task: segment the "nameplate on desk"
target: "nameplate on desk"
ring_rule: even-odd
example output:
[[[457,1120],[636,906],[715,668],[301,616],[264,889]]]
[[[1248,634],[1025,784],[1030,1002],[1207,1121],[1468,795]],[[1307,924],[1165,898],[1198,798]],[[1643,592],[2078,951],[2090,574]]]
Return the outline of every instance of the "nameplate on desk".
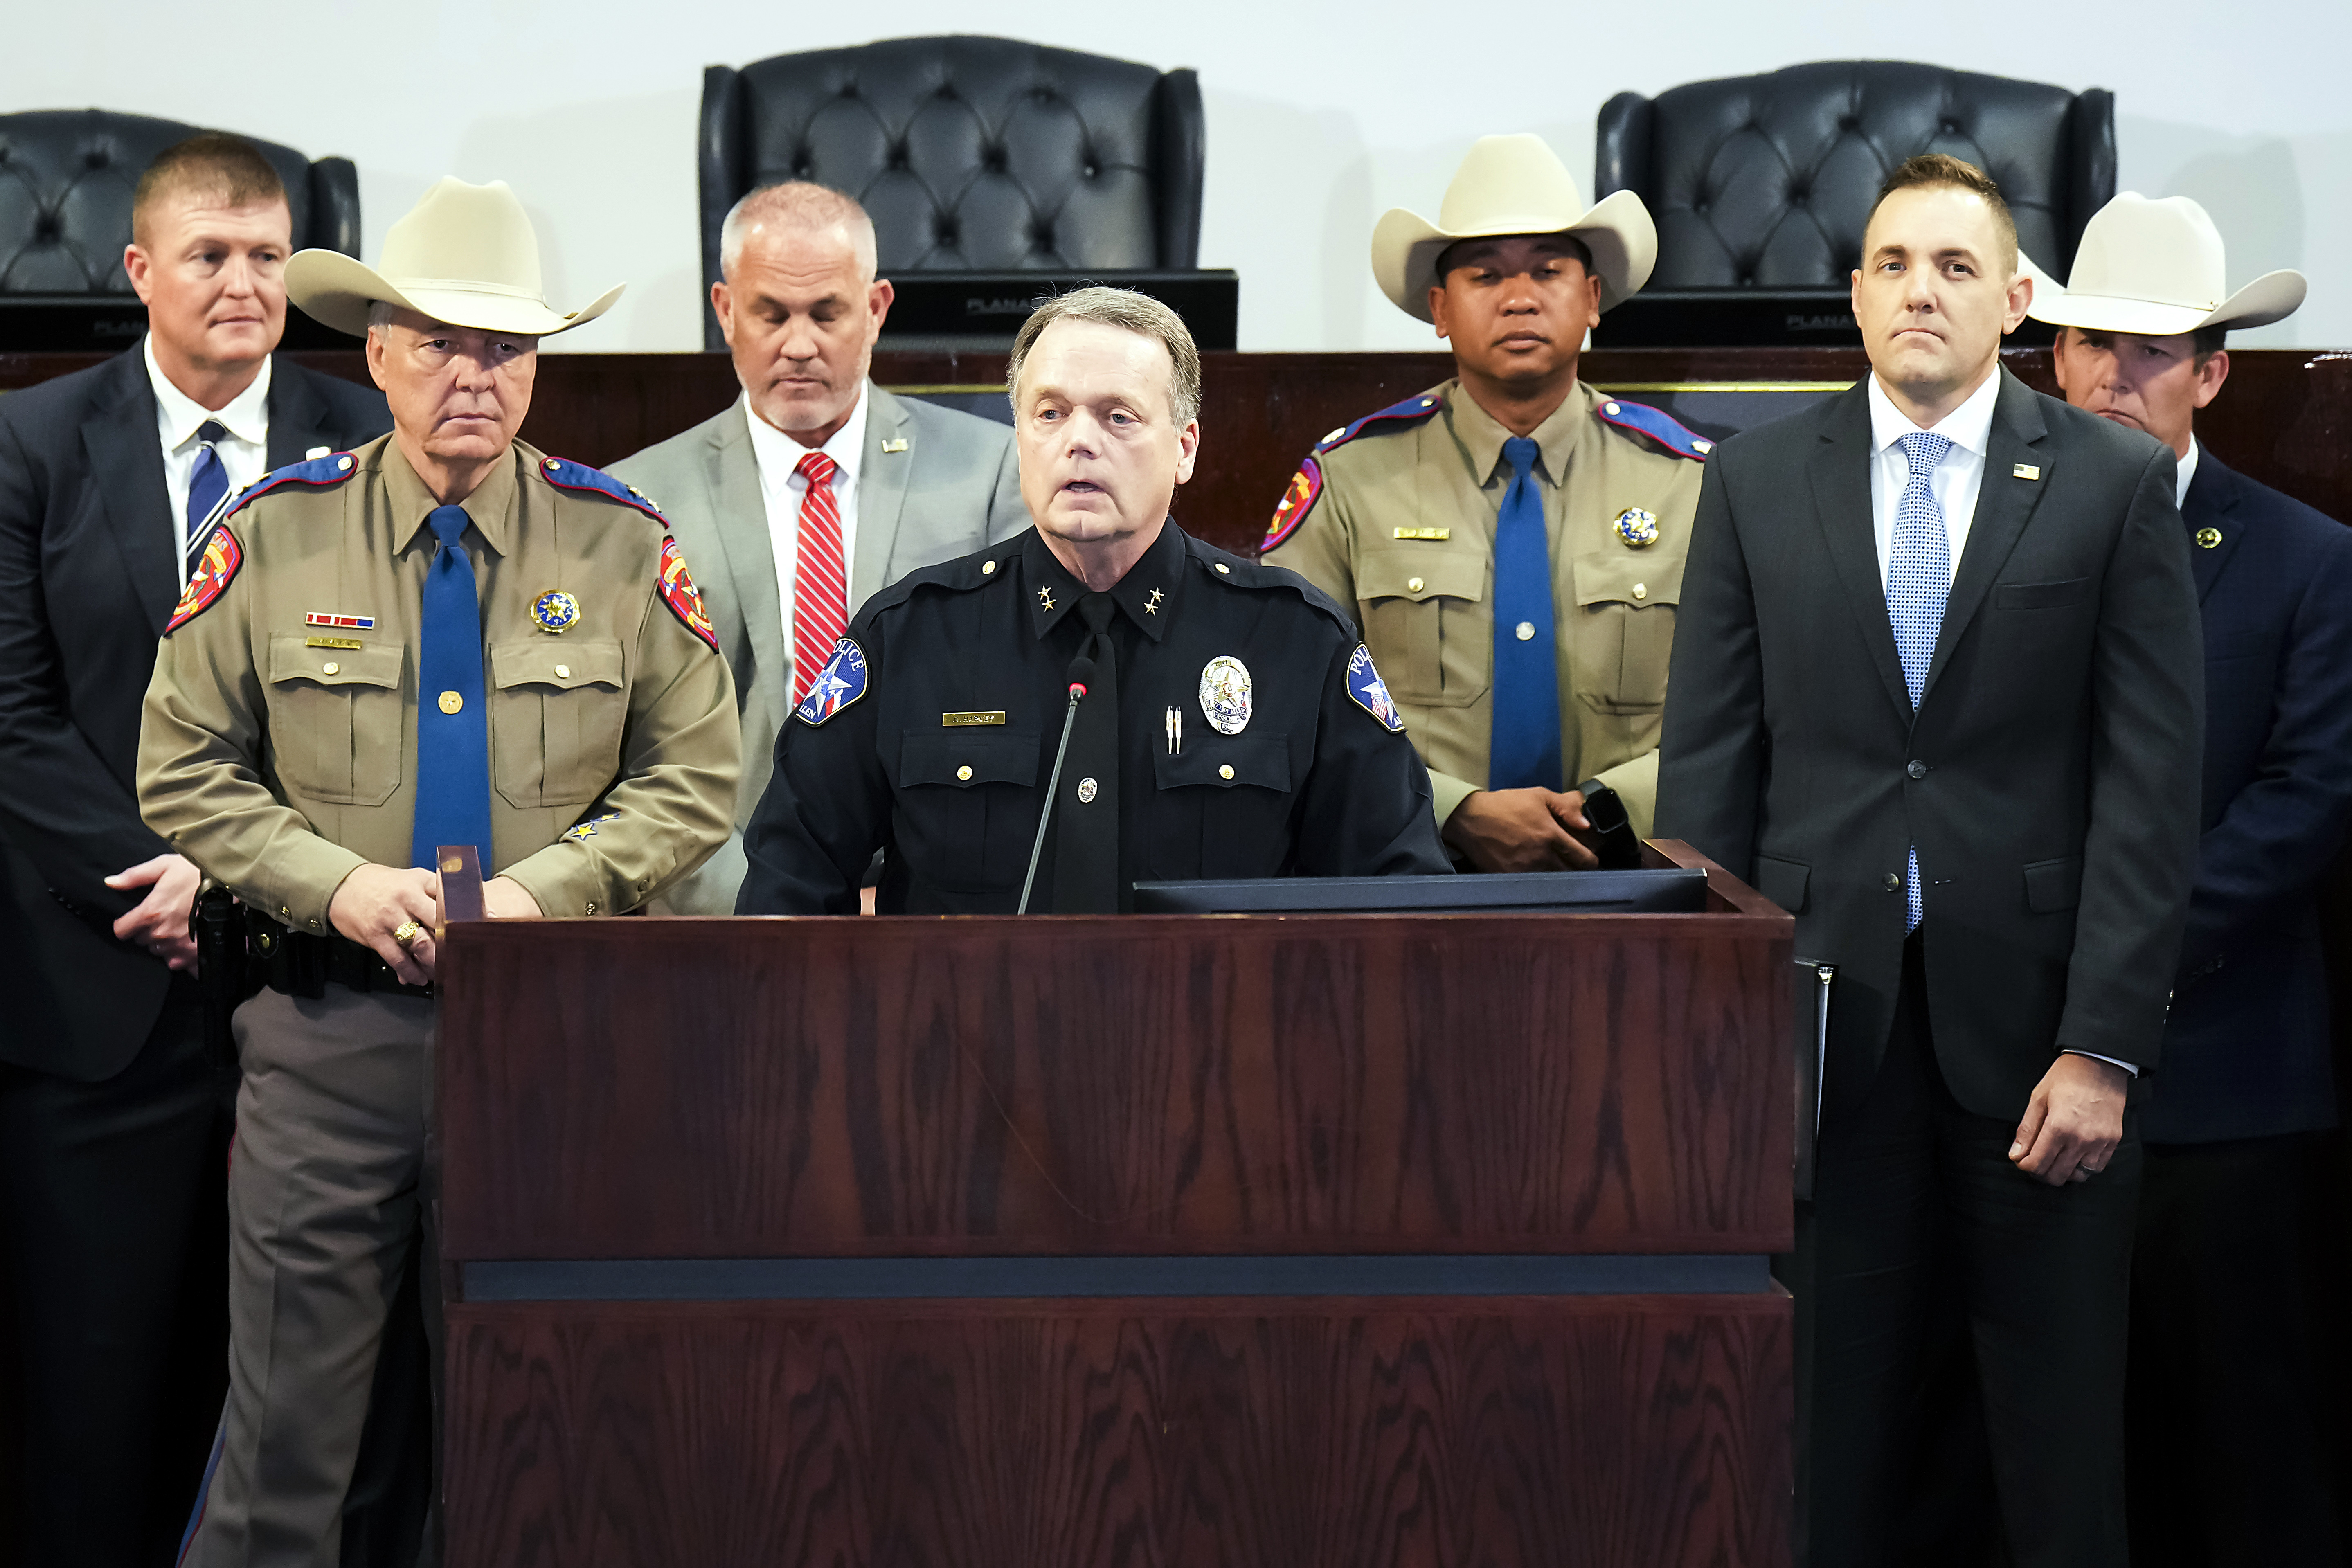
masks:
[[[942,712],[942,727],[1004,726],[1007,722],[1007,713],[1003,710]]]

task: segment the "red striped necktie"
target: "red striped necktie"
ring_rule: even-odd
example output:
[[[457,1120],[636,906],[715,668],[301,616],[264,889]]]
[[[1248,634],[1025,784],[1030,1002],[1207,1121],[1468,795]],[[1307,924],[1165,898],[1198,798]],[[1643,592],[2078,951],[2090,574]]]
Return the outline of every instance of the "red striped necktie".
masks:
[[[838,465],[823,452],[812,451],[802,458],[795,468],[807,485],[799,516],[793,591],[793,704],[805,699],[810,683],[824,668],[847,628],[846,571],[838,504],[831,483]]]

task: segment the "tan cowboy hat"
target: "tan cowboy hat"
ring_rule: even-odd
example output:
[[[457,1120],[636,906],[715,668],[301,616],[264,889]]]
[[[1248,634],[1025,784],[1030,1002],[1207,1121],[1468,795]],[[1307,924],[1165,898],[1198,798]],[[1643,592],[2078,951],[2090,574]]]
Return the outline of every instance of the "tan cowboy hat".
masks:
[[[2044,322],[2092,331],[2168,337],[2211,326],[2254,327],[2280,321],[2298,309],[2307,293],[2305,277],[2291,268],[2269,272],[2226,298],[2224,243],[2204,208],[2188,197],[2152,198],[2125,191],[2101,209],[2086,224],[2068,284],[2063,287],[2039,278],[2028,314]]]
[[[287,263],[283,278],[290,301],[321,322],[355,336],[366,332],[371,304],[386,300],[452,326],[543,338],[594,320],[616,302],[625,286],[615,286],[584,308],[564,315],[551,308],[544,296],[537,239],[529,216],[509,187],[500,180],[478,186],[445,176],[386,234],[378,271],[336,251],[312,248],[295,253]]]
[[[1432,321],[1426,290],[1437,281],[1437,258],[1453,243],[1465,238],[1571,233],[1584,244],[1602,281],[1600,308],[1606,311],[1638,291],[1649,278],[1657,256],[1654,220],[1636,193],[1620,190],[1588,209],[1573,177],[1544,140],[1529,133],[1482,137],[1472,146],[1449,185],[1436,224],[1405,209],[1391,209],[1377,224],[1371,242],[1372,267],[1382,291],[1397,306],[1423,321]]]

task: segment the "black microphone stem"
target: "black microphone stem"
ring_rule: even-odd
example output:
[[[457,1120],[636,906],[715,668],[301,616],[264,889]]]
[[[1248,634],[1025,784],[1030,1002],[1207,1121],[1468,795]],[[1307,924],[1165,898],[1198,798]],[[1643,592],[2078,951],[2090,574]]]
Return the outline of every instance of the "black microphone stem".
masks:
[[[1085,686],[1074,682],[1069,694],[1064,727],[1053,765],[1045,801],[1016,913],[1025,915],[1043,847],[1050,824],[1058,784],[1078,705],[1085,693]]]

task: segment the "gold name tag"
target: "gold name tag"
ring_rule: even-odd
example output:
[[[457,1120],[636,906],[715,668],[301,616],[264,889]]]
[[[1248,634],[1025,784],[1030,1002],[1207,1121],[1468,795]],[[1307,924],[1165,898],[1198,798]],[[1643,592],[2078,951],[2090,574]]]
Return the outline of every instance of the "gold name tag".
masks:
[[[1393,538],[1398,541],[1414,541],[1450,542],[1450,527],[1400,528],[1393,530]]]
[[[361,641],[353,639],[313,637],[306,639],[307,647],[349,650],[361,650],[366,646]]]
[[[1007,723],[1007,713],[1003,710],[943,712],[941,721],[943,727],[1003,726]]]
[[[2041,468],[2038,465],[2017,464],[2012,467],[2012,478],[2032,481],[2038,481],[2041,476]]]

